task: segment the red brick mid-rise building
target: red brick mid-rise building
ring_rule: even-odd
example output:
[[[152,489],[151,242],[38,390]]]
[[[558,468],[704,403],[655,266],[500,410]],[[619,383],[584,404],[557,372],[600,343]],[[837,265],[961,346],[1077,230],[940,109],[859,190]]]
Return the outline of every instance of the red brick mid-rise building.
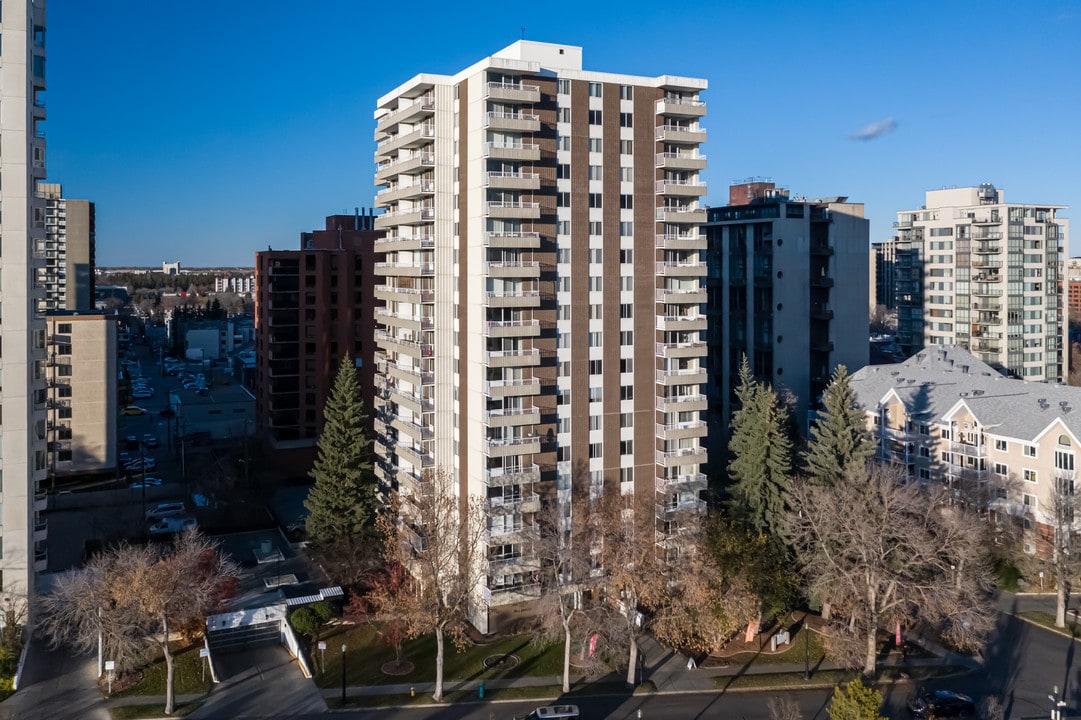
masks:
[[[348,354],[357,365],[364,404],[370,414],[373,402],[374,332],[374,242],[383,233],[373,230],[372,215],[329,215],[325,229],[302,233],[300,250],[269,251],[256,253],[256,375],[257,419],[260,433],[274,453],[276,465],[285,473],[305,473],[314,458],[315,443],[322,426],[322,411],[343,355]]]

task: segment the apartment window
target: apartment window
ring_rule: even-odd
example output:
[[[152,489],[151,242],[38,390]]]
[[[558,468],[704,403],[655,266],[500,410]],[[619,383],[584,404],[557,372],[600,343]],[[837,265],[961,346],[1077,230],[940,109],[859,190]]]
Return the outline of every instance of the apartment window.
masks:
[[[1023,505],[1027,508],[1034,511],[1037,507],[1037,499],[1036,495],[1027,493],[1023,493]]]
[[[591,415],[589,418],[589,429],[592,431],[598,431],[602,429],[602,415]]]
[[[588,169],[588,176],[590,180],[603,180],[603,170],[602,166],[596,165],[590,165]]]
[[[603,371],[602,369],[603,365],[602,360],[589,360],[589,374],[594,375],[601,375]]]
[[[60,407],[57,411],[59,418],[64,419],[70,419],[72,416],[72,407]]]
[[[620,127],[627,128],[633,127],[633,115],[630,113],[620,113]]]
[[[592,320],[603,320],[603,306],[600,304],[592,304],[588,307],[590,307],[589,318]]]
[[[633,86],[627,85],[620,85],[620,100],[633,100]]]
[[[588,123],[591,125],[598,125],[602,124],[602,110],[589,110],[588,115]]]
[[[603,290],[603,276],[590,276],[589,279],[588,286],[590,291],[599,292]]]
[[[602,250],[599,248],[591,248],[588,250],[589,258],[589,262],[594,263],[601,263],[603,258],[602,254]]]
[[[926,446],[919,446],[919,457],[930,458],[931,455],[930,448]]]
[[[633,358],[620,358],[620,373],[628,373],[633,372]]]
[[[56,325],[56,332],[59,334],[72,334],[72,323],[60,323]]]
[[[1002,477],[1008,476],[1008,465],[1001,463],[994,463],[994,470],[996,474]]]
[[[602,193],[589,193],[588,198],[590,208],[602,208]]]
[[[625,385],[621,386],[620,393],[620,400],[633,400],[634,394],[632,385]]]
[[[1008,450],[1008,441],[1000,439],[995,439],[994,443],[994,447],[996,451],[1000,451],[1004,452]]]
[[[558,114],[557,118],[558,122],[563,122],[567,123],[571,122],[571,111],[569,107],[562,107],[558,109]]]
[[[620,331],[620,345],[628,346],[633,345],[633,331]]]
[[[625,303],[620,305],[620,319],[631,319],[633,316],[633,305],[629,303]]]
[[[930,436],[930,426],[926,424],[919,424],[919,434],[925,436]]]
[[[601,347],[602,343],[602,333],[598,331],[588,333],[588,339],[589,347]]]
[[[620,443],[620,455],[633,455],[633,440],[621,440]]]
[[[557,222],[557,234],[564,235],[569,235],[571,232],[571,222],[567,220],[561,220]],[[569,255],[567,260],[569,263]]]
[[[1026,457],[1037,458],[1037,449],[1035,445],[1027,444],[1023,446],[1023,455]]]
[[[590,97],[602,97],[602,87],[601,83],[589,82],[588,93]]]
[[[602,443],[591,443],[589,446],[589,456],[592,460],[592,458],[600,458],[603,454]]]
[[[928,468],[917,468],[917,477],[921,480],[930,480],[930,472]]]
[[[557,207],[564,207],[569,208],[571,201],[571,192],[557,192]]]
[[[629,428],[633,427],[633,413],[620,413],[620,428]]]
[[[626,275],[620,277],[620,289],[624,291],[629,291],[633,290],[633,276],[624,276]]]
[[[557,174],[556,172],[557,179],[571,179],[570,164],[561,163],[556,166]]]
[[[562,94],[570,94],[570,81],[566,79],[557,79],[557,93]]]
[[[620,264],[629,264],[633,263],[633,249],[620,249]]]
[[[596,152],[598,153],[603,152],[603,143],[601,138],[589,138],[589,152]]]
[[[1037,483],[1037,471],[1029,469],[1023,469],[1023,478],[1026,482],[1033,483]]]
[[[557,137],[557,149],[564,151],[571,151],[571,137],[567,135],[562,135]]]
[[[63,377],[70,377],[72,374],[72,365],[68,364],[56,364],[57,371],[57,375]]]
[[[634,179],[634,169],[631,167],[620,167],[620,180],[624,182],[632,182]]]
[[[570,263],[570,250],[567,248],[561,248],[557,250],[557,263]]]
[[[600,221],[589,221],[589,234],[595,236],[599,236],[603,235],[603,223]]]
[[[940,455],[940,460],[945,463],[950,463],[951,459],[951,453],[943,451]]]
[[[620,194],[620,205],[621,209],[633,209],[633,195],[627,194]]]
[[[1074,472],[1074,453],[1055,450],[1055,463],[1054,467],[1058,470],[1066,472]]]

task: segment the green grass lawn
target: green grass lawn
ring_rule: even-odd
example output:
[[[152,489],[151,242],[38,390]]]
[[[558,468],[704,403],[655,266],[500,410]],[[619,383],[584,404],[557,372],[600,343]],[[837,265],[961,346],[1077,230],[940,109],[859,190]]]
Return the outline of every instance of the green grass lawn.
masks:
[[[203,680],[203,659],[199,657],[200,643],[184,647],[177,645],[173,648],[175,664],[174,677],[174,691],[176,695],[187,694],[208,694],[212,686],[211,674],[208,669]],[[166,665],[164,657],[159,657],[144,669],[143,681],[126,691],[115,693],[115,696],[164,695],[166,690]]]
[[[624,683],[600,682],[598,683],[581,683],[573,685],[569,694],[563,694],[559,685],[486,689],[484,700],[499,701],[550,700],[558,698],[568,698],[580,695],[627,694]],[[363,696],[350,697],[344,706],[338,697],[326,699],[330,708],[405,706],[432,703],[431,693],[418,693],[414,696],[403,694]],[[468,701],[475,701],[479,699],[476,691],[444,692],[444,702],[450,704]]]
[[[320,651],[313,650],[315,680],[322,687],[337,687],[341,681],[341,644],[346,644],[346,682],[352,686],[435,682],[436,643],[434,635],[426,635],[403,643],[403,658],[415,663],[413,671],[405,675],[390,676],[382,673],[381,666],[396,659],[394,650],[379,639],[369,626],[358,626],[339,630],[336,634],[327,636],[326,669],[322,672]],[[470,646],[461,652],[448,639],[445,644],[444,663],[444,681],[451,681],[555,675],[562,674],[562,644],[540,646],[533,643],[531,636],[513,636],[485,645]],[[513,653],[521,660],[516,667],[504,670],[486,670],[483,661],[487,656]]]
[[[1081,639],[1081,626],[1074,617],[1067,615],[1065,628],[1059,628],[1054,625],[1054,615],[1043,611],[1028,611],[1018,613],[1018,616],[1044,627],[1054,632],[1070,636],[1076,639]]]

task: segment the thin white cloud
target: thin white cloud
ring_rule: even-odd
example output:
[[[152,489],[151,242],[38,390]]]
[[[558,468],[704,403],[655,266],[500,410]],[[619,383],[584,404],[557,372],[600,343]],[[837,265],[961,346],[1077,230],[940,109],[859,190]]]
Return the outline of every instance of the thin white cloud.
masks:
[[[891,117],[868,124],[859,130],[849,135],[849,139],[855,140],[866,141],[873,140],[894,132],[898,126],[898,122]]]

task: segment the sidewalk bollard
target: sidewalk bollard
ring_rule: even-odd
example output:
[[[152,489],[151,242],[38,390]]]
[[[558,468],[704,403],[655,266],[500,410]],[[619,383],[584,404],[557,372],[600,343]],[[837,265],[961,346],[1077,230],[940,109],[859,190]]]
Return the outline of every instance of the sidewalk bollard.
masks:
[[[484,699],[484,683],[480,681],[478,688],[478,695],[480,699]]]
[[[416,688],[412,687],[410,689],[410,695],[411,697],[415,697],[415,689]]]

